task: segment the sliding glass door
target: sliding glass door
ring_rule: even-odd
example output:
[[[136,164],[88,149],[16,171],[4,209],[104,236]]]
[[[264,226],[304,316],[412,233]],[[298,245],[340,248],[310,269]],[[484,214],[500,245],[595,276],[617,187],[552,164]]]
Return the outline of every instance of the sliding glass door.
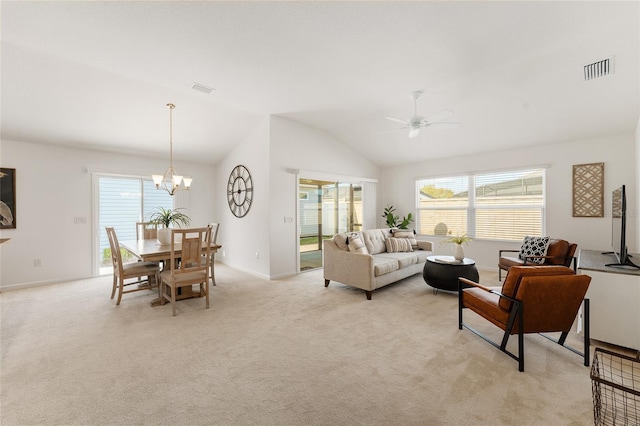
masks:
[[[98,229],[96,255],[99,275],[112,273],[112,266],[108,239],[105,231],[105,227],[114,227],[119,241],[136,239],[136,222],[144,221],[157,207],[173,208],[174,200],[167,192],[157,190],[151,180],[142,178],[110,176],[97,176],[98,206]]]
[[[307,179],[299,179],[299,189],[300,271],[309,270],[322,267],[322,240],[330,238],[335,234],[341,232],[362,230],[362,188],[360,184],[344,183]]]

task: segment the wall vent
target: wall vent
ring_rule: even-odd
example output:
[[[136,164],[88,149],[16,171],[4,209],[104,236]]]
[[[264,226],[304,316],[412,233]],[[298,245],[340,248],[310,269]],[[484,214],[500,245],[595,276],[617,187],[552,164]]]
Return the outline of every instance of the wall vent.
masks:
[[[613,57],[609,57],[583,66],[584,80],[587,81],[592,80],[598,78],[607,76],[613,74]]]
[[[192,89],[208,94],[212,93],[215,89],[208,87],[199,83],[194,82],[192,88]]]

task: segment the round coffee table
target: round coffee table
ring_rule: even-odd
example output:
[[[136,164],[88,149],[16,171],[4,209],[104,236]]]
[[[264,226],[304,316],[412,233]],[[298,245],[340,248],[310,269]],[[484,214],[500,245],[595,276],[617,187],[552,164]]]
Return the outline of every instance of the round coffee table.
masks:
[[[465,258],[461,261],[457,261],[453,256],[428,256],[423,269],[423,277],[426,283],[434,288],[434,294],[437,294],[438,289],[453,291],[458,291],[458,277],[463,277],[476,282],[479,280],[479,274],[473,259]]]

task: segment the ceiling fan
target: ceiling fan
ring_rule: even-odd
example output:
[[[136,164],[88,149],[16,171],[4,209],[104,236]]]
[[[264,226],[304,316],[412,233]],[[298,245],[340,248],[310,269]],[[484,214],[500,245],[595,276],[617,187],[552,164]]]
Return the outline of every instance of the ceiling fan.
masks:
[[[391,131],[406,129],[410,129],[409,134],[409,138],[415,138],[419,133],[421,128],[425,128],[433,126],[436,126],[440,128],[457,128],[459,123],[453,122],[444,122],[444,120],[454,114],[448,110],[444,110],[427,118],[417,115],[417,100],[423,93],[423,91],[415,91],[410,95],[414,101],[414,116],[408,120],[404,120],[387,116],[386,119],[403,124],[405,126],[390,130]]]

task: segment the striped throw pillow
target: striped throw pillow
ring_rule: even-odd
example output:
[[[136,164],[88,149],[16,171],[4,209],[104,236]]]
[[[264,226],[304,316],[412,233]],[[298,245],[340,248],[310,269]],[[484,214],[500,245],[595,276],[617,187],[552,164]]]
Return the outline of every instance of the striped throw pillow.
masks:
[[[386,248],[388,253],[401,252],[412,252],[413,250],[412,246],[408,238],[395,238],[391,237],[386,239],[385,242]]]

